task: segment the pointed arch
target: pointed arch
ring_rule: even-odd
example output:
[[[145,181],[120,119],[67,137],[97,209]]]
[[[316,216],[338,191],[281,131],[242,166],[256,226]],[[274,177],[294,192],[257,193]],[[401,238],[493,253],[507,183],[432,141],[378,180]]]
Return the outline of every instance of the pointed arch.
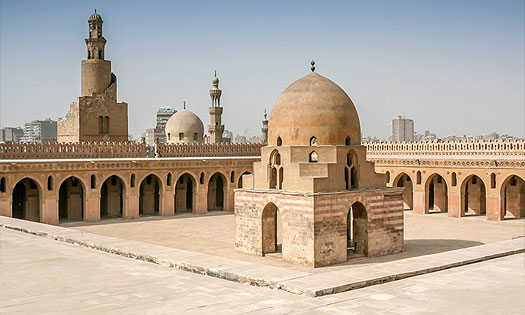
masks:
[[[101,193],[100,202],[100,218],[102,219],[118,217],[122,217],[125,206],[126,194],[126,189],[125,182],[120,176],[116,175],[109,175],[103,182],[100,189]],[[133,184],[135,179],[135,174],[132,174]]]
[[[143,178],[140,184],[139,191],[139,215],[143,216],[148,215],[159,215],[160,211],[160,204],[162,193],[162,183],[160,179],[157,175],[153,174],[149,174]]]
[[[175,213],[180,212],[192,212],[194,208],[196,195],[195,193],[197,185],[195,178],[189,173],[184,173],[176,180],[174,202],[175,206]],[[204,174],[202,171],[200,175],[200,180],[204,181]]]
[[[272,202],[267,203],[261,213],[261,246],[262,256],[266,256],[264,255],[277,252],[282,252],[283,249],[282,244],[282,240],[281,217],[280,212],[276,205]]]
[[[85,199],[86,186],[82,180],[75,176],[70,176],[60,183],[58,195],[58,214],[59,222],[67,221],[84,220],[84,212],[86,208],[86,197]]]
[[[17,182],[14,187],[12,193],[12,217],[15,218],[38,222],[41,221],[42,188],[36,179],[29,177],[24,177]]]
[[[208,185],[208,195],[207,193],[208,199],[207,203],[208,205],[208,211],[217,210],[224,210],[225,202],[226,201],[227,183],[226,176],[220,172],[216,172],[209,178]]]

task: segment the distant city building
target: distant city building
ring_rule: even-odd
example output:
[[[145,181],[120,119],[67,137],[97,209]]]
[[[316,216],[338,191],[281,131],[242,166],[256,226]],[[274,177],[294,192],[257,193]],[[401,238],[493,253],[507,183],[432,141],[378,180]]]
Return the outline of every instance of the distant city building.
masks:
[[[0,142],[20,142],[24,134],[24,130],[22,128],[16,127],[7,127],[0,129]]]
[[[414,141],[414,122],[412,119],[408,119],[403,116],[399,116],[398,119],[392,119],[392,141]]]
[[[146,129],[145,138],[147,145],[152,146],[157,140],[161,143],[166,143],[166,139],[165,128],[167,122],[171,117],[171,116],[178,111],[169,107],[162,107],[157,111],[156,118],[156,127]]]
[[[419,134],[415,133],[414,137],[414,141],[432,141],[438,139],[436,135],[436,134],[429,132],[431,131],[426,130],[424,134]]]
[[[57,141],[57,121],[49,119],[45,120],[35,120],[31,122],[24,124],[23,135],[19,141],[26,143],[30,143],[46,141]]]
[[[226,143],[231,143],[233,140],[233,132],[229,131],[230,130],[226,130],[223,132],[222,141]]]
[[[247,143],[247,138],[246,136],[238,135],[236,135],[234,140],[236,140],[233,142],[238,143]]]

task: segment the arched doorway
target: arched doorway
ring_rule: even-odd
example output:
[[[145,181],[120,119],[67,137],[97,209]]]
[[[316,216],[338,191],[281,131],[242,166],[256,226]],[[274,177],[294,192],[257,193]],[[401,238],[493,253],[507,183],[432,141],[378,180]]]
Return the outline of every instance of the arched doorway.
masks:
[[[215,210],[224,210],[224,202],[226,199],[226,183],[227,185],[226,178],[221,173],[217,172],[210,177],[208,184],[208,211]]]
[[[404,187],[405,189],[403,193],[403,206],[404,210],[414,209],[413,208],[413,183],[410,177],[405,173],[401,173],[395,178],[393,183],[393,187]]]
[[[15,218],[38,222],[40,221],[40,194],[41,190],[38,184],[33,180],[29,178],[24,178],[18,182],[15,186],[13,190],[12,209],[12,217]]]
[[[120,177],[113,175],[106,179],[101,187],[100,211],[100,215],[101,219],[107,218],[118,217],[122,217],[123,210],[124,206],[124,200],[125,188],[124,183]]]
[[[59,189],[59,199],[58,203],[59,207],[59,221],[78,220],[82,220],[84,215],[84,190],[83,183],[76,177],[72,176],[63,181]]]
[[[281,215],[279,210],[275,204],[271,202],[265,206],[262,212],[262,219],[261,223],[262,231],[262,255],[273,253],[281,253],[282,251]]]
[[[367,253],[368,242],[367,227],[368,227],[367,214],[366,210],[363,204],[359,202],[355,202],[350,208],[347,215],[346,224],[347,257],[354,255],[366,255]]]
[[[432,174],[427,180],[425,186],[426,210],[431,213],[439,213],[448,211],[448,189],[447,184],[445,180],[441,175],[437,174]]]
[[[191,212],[193,209],[195,195],[194,194],[194,190],[196,186],[195,184],[195,180],[191,174],[185,173],[179,177],[175,186],[175,212],[187,212],[187,211]]]
[[[150,174],[143,179],[140,185],[139,206],[139,215],[158,215],[160,206],[160,197],[161,181],[156,175]]]
[[[248,175],[252,173],[247,171],[243,173],[242,172],[241,176],[239,176],[238,184],[237,188],[243,188],[243,175]]]
[[[461,188],[461,196],[462,202],[461,206],[463,215],[486,215],[486,187],[484,183],[481,178],[475,175],[470,175],[464,179]]]
[[[503,205],[504,217],[507,218],[516,218],[525,217],[525,181],[520,177],[516,175],[512,175],[504,180],[501,190],[501,196]]]

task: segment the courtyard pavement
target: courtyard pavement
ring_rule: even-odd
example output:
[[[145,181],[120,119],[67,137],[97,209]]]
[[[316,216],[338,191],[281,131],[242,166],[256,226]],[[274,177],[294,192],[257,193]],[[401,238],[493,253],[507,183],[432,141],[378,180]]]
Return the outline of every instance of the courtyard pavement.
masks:
[[[525,309],[523,294],[525,290],[525,254],[517,254],[351,291],[316,298],[288,293],[284,291],[250,286],[201,275],[107,253],[82,246],[75,245],[0,227],[0,313],[5,314],[229,314],[387,314],[523,314]]]
[[[437,253],[511,239],[516,237],[525,236],[525,219],[507,220],[499,222],[487,221],[484,216],[472,216],[461,218],[449,218],[446,213],[423,215],[416,215],[409,211],[404,211],[405,229],[404,233],[405,245],[404,251],[398,254],[372,258],[351,259],[346,263],[316,269],[286,262],[273,256],[261,257],[253,256],[237,252],[234,247],[235,237],[235,226],[234,217],[231,212],[216,211],[205,215],[184,214],[173,217],[161,217],[155,216],[132,220],[115,219],[93,223],[77,222],[60,225],[91,233],[196,252],[247,262],[256,263],[310,273],[320,273],[341,270]]]

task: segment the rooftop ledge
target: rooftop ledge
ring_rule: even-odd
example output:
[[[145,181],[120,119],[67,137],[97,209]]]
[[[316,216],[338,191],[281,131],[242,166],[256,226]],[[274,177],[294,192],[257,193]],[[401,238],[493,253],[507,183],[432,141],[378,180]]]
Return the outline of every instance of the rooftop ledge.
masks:
[[[217,157],[172,157],[150,158],[97,158],[63,159],[14,159],[4,160],[0,159],[0,164],[25,163],[35,163],[58,162],[106,162],[125,161],[129,162],[148,161],[178,161],[185,160],[183,161],[192,160],[200,161],[213,160],[252,160],[254,159],[259,160],[262,158],[259,156],[223,156]]]
[[[276,193],[284,195],[303,196],[329,195],[340,194],[350,194],[362,192],[384,192],[386,191],[393,194],[403,193],[405,189],[404,187],[388,187],[384,187],[366,188],[347,190],[332,191],[312,192],[292,191],[288,190],[276,189],[265,189],[243,188],[238,188],[233,190],[236,192],[263,193],[264,194],[276,194]]]

